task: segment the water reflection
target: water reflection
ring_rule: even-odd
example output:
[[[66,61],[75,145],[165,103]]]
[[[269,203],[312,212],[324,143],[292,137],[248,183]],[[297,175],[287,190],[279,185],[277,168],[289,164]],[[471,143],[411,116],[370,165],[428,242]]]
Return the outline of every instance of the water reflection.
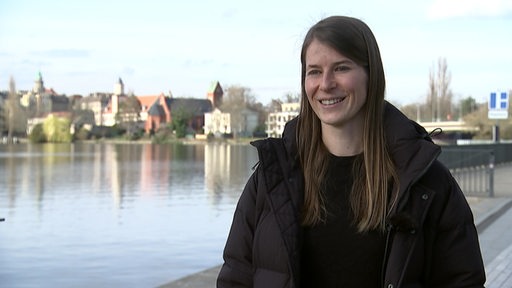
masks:
[[[148,144],[78,144],[0,145],[0,218],[7,218],[0,225],[0,283],[7,286],[42,287],[69,287],[78,281],[85,287],[96,286],[152,287],[221,263],[221,253],[237,200],[257,158],[255,149],[246,145],[233,145],[214,143],[204,145]]]
[[[237,190],[233,190],[230,188],[243,186],[247,179],[247,171],[251,171],[251,169],[257,162],[255,157],[256,153],[247,153],[247,147],[238,145],[217,144],[206,145],[205,150],[205,160],[204,164],[205,176],[205,186],[212,197],[214,205],[220,201],[224,197],[229,197],[238,198],[241,191]],[[225,183],[233,183],[237,185],[225,185]]]

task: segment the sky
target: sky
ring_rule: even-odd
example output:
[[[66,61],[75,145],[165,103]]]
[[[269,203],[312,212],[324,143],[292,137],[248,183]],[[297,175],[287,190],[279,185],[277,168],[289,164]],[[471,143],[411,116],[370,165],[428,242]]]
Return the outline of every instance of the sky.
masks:
[[[17,90],[31,90],[40,71],[46,87],[67,95],[80,94],[85,96],[95,92],[113,92],[114,85],[120,77],[125,85],[125,92],[132,92],[138,96],[172,93],[174,97],[204,98],[212,81],[219,81],[222,87],[236,85],[249,88],[258,101],[266,105],[272,99],[282,99],[288,93],[296,94],[300,93],[300,50],[304,36],[309,28],[323,18],[333,15],[345,15],[359,18],[368,24],[378,41],[386,74],[386,98],[397,105],[424,102],[428,91],[429,74],[440,58],[445,58],[451,78],[451,87],[455,100],[471,96],[479,102],[486,102],[491,92],[512,90],[512,0],[422,0],[412,1],[386,0],[330,1],[265,0],[253,1],[236,0],[198,1],[146,0],[142,1],[116,0],[1,0],[0,5],[0,90],[8,90],[10,77],[14,78]]]

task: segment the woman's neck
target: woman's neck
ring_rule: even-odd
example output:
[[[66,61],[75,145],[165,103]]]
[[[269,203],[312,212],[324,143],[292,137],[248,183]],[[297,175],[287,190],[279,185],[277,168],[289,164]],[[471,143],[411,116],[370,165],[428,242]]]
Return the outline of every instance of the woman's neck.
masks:
[[[359,154],[363,152],[362,134],[362,125],[356,125],[361,127],[350,126],[348,127],[337,127],[329,125],[322,125],[322,139],[325,146],[330,153],[336,156],[351,156]]]

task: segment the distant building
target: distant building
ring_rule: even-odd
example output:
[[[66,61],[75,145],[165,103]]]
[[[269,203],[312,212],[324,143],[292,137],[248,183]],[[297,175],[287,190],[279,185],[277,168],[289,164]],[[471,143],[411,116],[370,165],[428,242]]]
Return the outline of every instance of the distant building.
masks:
[[[20,103],[26,112],[27,114],[27,133],[29,134],[33,127],[35,125],[42,122],[48,115],[65,115],[70,118],[71,110],[69,98],[64,95],[59,95],[51,88],[45,88],[41,72],[39,72],[34,84],[32,91],[27,91],[21,96]]]
[[[82,110],[89,110],[93,112],[94,116],[94,125],[99,126],[113,126],[122,120],[131,121],[134,119],[140,119],[140,115],[132,115],[138,112],[122,112],[120,109],[120,104],[128,99],[128,96],[124,94],[124,84],[121,78],[114,84],[113,93],[103,92],[96,92],[91,94],[87,97],[83,97],[80,101],[79,108]]]
[[[213,134],[216,138],[220,138],[223,135],[230,134],[232,133],[231,120],[231,115],[220,110],[222,103],[224,92],[219,82],[217,81],[213,81],[210,86],[207,92],[207,97],[211,102],[214,109],[211,112],[205,113],[205,117],[204,134],[208,135]]]
[[[213,107],[216,108],[221,108],[224,92],[219,82],[217,81],[213,81],[210,86],[207,92],[207,99],[211,102]]]
[[[266,124],[267,128],[266,132],[269,137],[281,137],[286,123],[294,118],[299,114],[300,106],[300,102],[296,102],[292,103],[281,103],[281,111],[277,112],[269,113]]]
[[[64,95],[59,95],[51,88],[49,89],[45,88],[44,83],[41,72],[39,72],[37,77],[35,81],[33,89],[23,94],[20,100],[20,104],[25,107],[28,112],[28,117],[45,117],[47,114],[57,112],[69,112],[71,107],[70,106],[69,99]]]
[[[145,129],[146,133],[151,133],[155,132],[167,123],[172,123],[174,117],[182,117],[187,120],[188,129],[196,133],[202,134],[204,125],[205,113],[211,112],[213,109],[212,103],[207,99],[185,98],[175,98],[161,94],[152,104],[147,111],[147,118],[145,124]]]
[[[120,101],[122,101],[127,97],[124,93],[124,84],[121,78],[117,79],[119,80],[114,85],[114,93],[110,94],[110,98],[108,104],[103,108],[102,115],[102,126],[113,126],[119,121],[116,117],[119,112],[119,105]]]
[[[204,114],[213,111],[213,106],[210,100],[206,99],[182,98],[168,98],[168,104],[170,108],[171,116],[171,123],[174,117],[182,117],[188,120],[188,129],[194,131],[193,133],[204,134],[204,127],[205,121]]]
[[[79,106],[80,110],[91,110],[94,115],[94,125],[99,126],[104,126],[103,113],[108,105],[111,94],[107,93],[96,92],[91,94],[87,97],[83,97],[80,101]]]
[[[217,138],[220,138],[224,135],[232,133],[231,128],[231,121],[230,114],[221,112],[221,109],[216,108],[211,112],[205,114],[205,119],[204,134],[209,135],[213,135]]]
[[[153,133],[168,123],[172,123],[174,117],[182,117],[187,120],[188,130],[196,134],[207,134],[206,127],[212,127],[210,121],[213,119],[210,114],[221,105],[224,93],[220,84],[218,81],[213,81],[207,91],[206,99],[188,98],[174,98],[170,92],[166,97],[163,93],[158,96],[154,96],[138,97],[142,107],[141,119],[145,121],[145,129],[146,133]],[[225,125],[226,115],[224,119],[221,125]],[[230,126],[224,130],[230,131]],[[215,114],[217,117],[220,111]]]
[[[119,78],[117,83],[114,84],[114,95],[125,95],[124,90],[124,84],[121,78]]]
[[[158,100],[160,96],[165,97],[162,92],[162,94],[158,95],[149,95],[137,96],[138,99],[141,105],[140,118],[142,122],[146,123],[148,118],[148,112],[152,105]]]
[[[148,134],[154,133],[159,129],[166,123],[170,123],[171,119],[170,108],[166,100],[167,96],[166,97],[163,93],[158,96],[146,96],[144,100],[140,100],[142,105],[141,118],[145,120],[145,132]],[[150,104],[149,101],[153,101]],[[139,97],[140,99],[144,97]]]

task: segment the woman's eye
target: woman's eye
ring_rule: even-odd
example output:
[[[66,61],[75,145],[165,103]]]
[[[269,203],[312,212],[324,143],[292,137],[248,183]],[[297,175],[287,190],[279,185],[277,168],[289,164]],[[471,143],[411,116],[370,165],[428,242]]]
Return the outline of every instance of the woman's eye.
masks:
[[[335,71],[346,71],[350,70],[350,67],[349,66],[341,65],[342,66],[337,66],[335,69]]]
[[[320,71],[318,70],[309,70],[307,73],[308,76],[316,75],[320,74]]]

